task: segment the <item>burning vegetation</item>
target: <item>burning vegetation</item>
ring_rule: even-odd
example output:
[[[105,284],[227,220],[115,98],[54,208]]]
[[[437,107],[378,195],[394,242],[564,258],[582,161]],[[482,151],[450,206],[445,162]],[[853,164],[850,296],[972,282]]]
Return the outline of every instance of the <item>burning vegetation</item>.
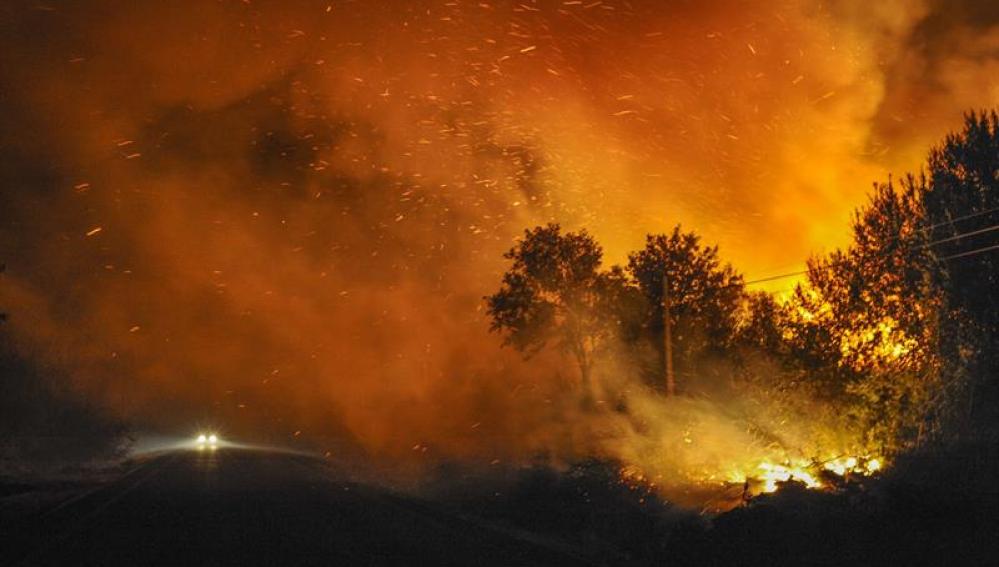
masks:
[[[624,479],[661,489],[669,498],[691,486],[742,486],[742,497],[777,491],[781,483],[796,482],[810,489],[834,489],[853,479],[880,474],[897,455],[966,435],[988,409],[972,397],[989,380],[970,372],[974,360],[991,359],[971,337],[994,325],[993,315],[966,309],[959,291],[993,279],[995,245],[978,237],[995,229],[993,218],[999,202],[994,186],[999,156],[992,148],[999,137],[999,122],[994,114],[968,115],[964,130],[931,151],[927,174],[875,186],[869,200],[855,215],[853,242],[844,249],[811,260],[807,271],[778,277],[804,277],[787,296],[746,291],[750,283],[719,258],[718,247],[703,247],[697,234],[676,227],[670,234],[648,236],[645,248],[628,256],[627,266],[603,267],[601,246],[585,231],[564,233],[557,223],[531,229],[505,256],[513,262],[499,291],[487,298],[493,329],[504,335],[506,343],[530,357],[548,346],[562,353],[578,369],[580,414],[571,419],[602,423],[594,452],[622,463]],[[967,261],[978,262],[982,271],[970,282],[954,279]]]

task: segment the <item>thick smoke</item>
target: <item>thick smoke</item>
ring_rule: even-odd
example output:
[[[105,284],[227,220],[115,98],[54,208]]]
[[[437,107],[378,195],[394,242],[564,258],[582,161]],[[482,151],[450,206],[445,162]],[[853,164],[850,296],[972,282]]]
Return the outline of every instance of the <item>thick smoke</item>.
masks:
[[[9,265],[0,292],[17,358],[58,370],[62,387],[111,415],[152,427],[186,432],[200,423],[219,424],[233,434],[311,442],[326,450],[349,446],[380,457],[434,462],[441,459],[520,460],[547,453],[599,452],[627,459],[635,444],[608,450],[562,395],[574,386],[574,370],[551,355],[526,363],[488,334],[481,297],[497,287],[505,251],[524,227],[551,220],[589,229],[606,245],[610,262],[679,221],[697,230],[752,276],[797,266],[809,253],[844,243],[848,213],[860,201],[870,179],[917,164],[928,142],[959,121],[962,109],[995,103],[995,12],[968,2],[955,9],[931,3],[679,2],[336,2],[159,2],[9,3],[1,8],[2,137],[0,259]]]

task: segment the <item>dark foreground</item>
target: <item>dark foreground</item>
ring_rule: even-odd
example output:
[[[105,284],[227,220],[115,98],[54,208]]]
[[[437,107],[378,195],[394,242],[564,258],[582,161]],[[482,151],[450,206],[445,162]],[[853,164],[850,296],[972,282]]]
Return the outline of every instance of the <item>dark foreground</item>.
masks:
[[[352,481],[322,460],[293,454],[231,449],[173,452],[149,458],[118,479],[83,485],[0,488],[0,565],[428,565],[517,566],[540,565],[704,566],[863,565],[995,565],[999,552],[999,495],[995,483],[996,458],[982,466],[981,451],[966,451],[977,465],[956,455],[937,455],[898,466],[890,476],[828,492],[809,491],[795,484],[713,518],[675,506],[624,485],[611,465],[590,462],[560,473],[544,467],[516,472],[512,476],[464,475],[458,470],[441,470],[438,486],[425,486],[420,499]]]
[[[571,565],[586,564],[558,547],[481,522],[435,509],[421,502],[342,480],[320,461],[296,455],[227,449],[175,452],[152,458],[117,481],[28,513],[14,514],[7,505],[0,528],[0,564],[23,565]]]

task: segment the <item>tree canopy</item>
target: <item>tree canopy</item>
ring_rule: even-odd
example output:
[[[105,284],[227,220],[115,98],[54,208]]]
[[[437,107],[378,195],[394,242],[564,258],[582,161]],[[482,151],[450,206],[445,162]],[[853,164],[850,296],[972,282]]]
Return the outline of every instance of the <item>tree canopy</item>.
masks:
[[[523,239],[504,255],[514,263],[504,275],[500,290],[486,298],[493,331],[505,332],[505,343],[530,356],[552,342],[562,352],[571,354],[578,366],[582,382],[588,389],[595,354],[616,330],[616,311],[625,292],[625,277],[619,268],[601,271],[602,249],[586,231],[563,233],[557,223],[525,231]]]
[[[496,294],[487,297],[493,330],[505,333],[505,341],[529,356],[550,343],[573,356],[587,387],[595,362],[618,345],[645,345],[614,351],[636,359],[659,354],[660,364],[634,366],[659,379],[667,340],[688,383],[717,369],[717,359],[724,359],[744,377],[751,375],[750,361],[767,360],[771,371],[753,382],[771,393],[806,392],[808,399],[824,405],[868,454],[889,454],[942,439],[956,431],[992,431],[996,427],[984,425],[999,409],[999,243],[999,116],[994,113],[967,115],[963,130],[946,138],[929,156],[928,173],[877,183],[852,220],[852,241],[846,248],[809,259],[803,280],[787,298],[747,290],[743,277],[719,258],[718,247],[703,245],[700,237],[677,226],[669,233],[646,236],[645,246],[629,255],[626,267],[602,267],[602,247],[585,231],[563,233],[557,223],[531,229],[505,256],[513,262]],[[664,340],[667,320],[673,335]]]
[[[629,255],[627,270],[634,283],[646,299],[648,307],[645,321],[651,336],[661,346],[664,329],[664,287],[668,288],[670,322],[673,328],[673,343],[687,374],[694,373],[697,356],[704,353],[718,353],[730,346],[744,292],[742,278],[730,265],[722,263],[718,256],[718,246],[703,246],[699,236],[692,232],[685,232],[677,225],[670,234],[647,235],[644,248]]]

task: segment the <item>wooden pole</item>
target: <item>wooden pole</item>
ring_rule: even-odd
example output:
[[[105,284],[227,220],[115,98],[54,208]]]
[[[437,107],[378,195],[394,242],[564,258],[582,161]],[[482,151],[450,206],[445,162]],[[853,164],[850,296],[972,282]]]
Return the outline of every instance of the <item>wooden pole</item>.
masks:
[[[675,378],[673,364],[673,354],[671,334],[672,334],[672,326],[670,312],[671,306],[667,273],[664,265],[664,270],[662,284],[662,301],[664,332],[664,352],[666,391],[667,398],[675,396]]]

